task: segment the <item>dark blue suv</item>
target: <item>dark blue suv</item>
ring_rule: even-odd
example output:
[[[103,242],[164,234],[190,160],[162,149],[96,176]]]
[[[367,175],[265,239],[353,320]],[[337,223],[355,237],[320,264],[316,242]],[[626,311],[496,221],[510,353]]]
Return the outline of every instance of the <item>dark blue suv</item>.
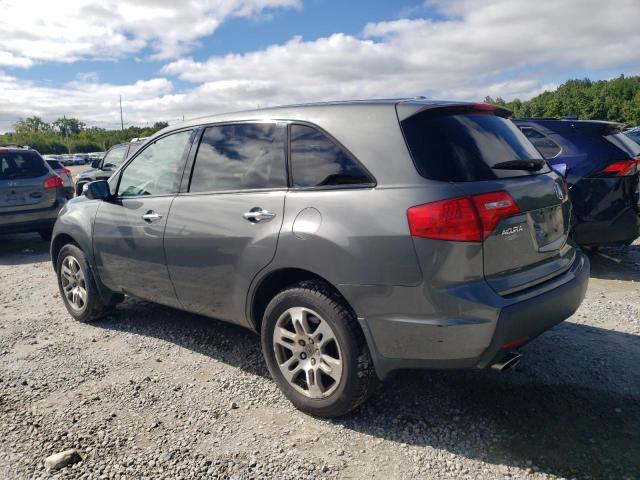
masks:
[[[581,246],[596,246],[610,244],[630,244],[640,235],[639,178],[640,174],[640,145],[622,133],[621,124],[600,121],[561,119],[516,119],[514,121],[555,170],[563,173],[566,177],[573,206],[572,227],[574,240]]]

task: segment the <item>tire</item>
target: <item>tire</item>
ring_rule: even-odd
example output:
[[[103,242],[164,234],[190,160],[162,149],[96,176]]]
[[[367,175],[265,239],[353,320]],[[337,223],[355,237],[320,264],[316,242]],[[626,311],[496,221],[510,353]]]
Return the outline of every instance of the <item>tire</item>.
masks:
[[[87,322],[101,318],[109,311],[113,309],[114,305],[108,305],[104,303],[99,293],[84,253],[76,244],[71,243],[63,246],[58,255],[56,265],[56,272],[60,294],[69,313],[76,321]],[[70,292],[69,273],[63,273],[63,267],[71,270],[74,274],[74,280],[72,284],[82,288],[86,292],[82,296],[77,288],[75,297],[72,288]],[[76,304],[72,303],[74,298],[76,299]]]
[[[52,237],[53,227],[51,227],[51,228],[43,230],[38,231],[38,233],[43,241],[45,241],[50,242]]]
[[[267,306],[263,319],[261,336],[263,353],[270,373],[284,394],[299,410],[317,417],[339,417],[351,411],[368,399],[378,386],[378,381],[367,345],[354,313],[346,306],[342,299],[320,282],[304,282],[277,294]],[[310,375],[306,370],[314,370]]]

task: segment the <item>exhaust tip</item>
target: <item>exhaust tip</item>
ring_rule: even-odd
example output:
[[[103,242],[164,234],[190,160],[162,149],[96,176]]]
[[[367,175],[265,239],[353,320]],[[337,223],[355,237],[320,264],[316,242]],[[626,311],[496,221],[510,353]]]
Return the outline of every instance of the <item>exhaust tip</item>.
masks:
[[[492,369],[499,372],[503,372],[515,366],[519,363],[523,356],[521,353],[513,351],[504,356],[500,361],[493,364],[491,366]]]

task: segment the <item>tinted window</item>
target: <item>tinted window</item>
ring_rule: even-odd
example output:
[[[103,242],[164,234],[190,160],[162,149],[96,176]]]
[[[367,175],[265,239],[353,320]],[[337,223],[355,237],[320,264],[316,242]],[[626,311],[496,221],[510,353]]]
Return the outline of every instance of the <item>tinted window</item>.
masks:
[[[38,155],[34,153],[22,152],[0,152],[0,179],[4,180],[24,178],[33,178],[42,176],[50,172],[45,165],[43,159]]]
[[[363,169],[341,148],[323,133],[312,127],[300,125],[291,125],[291,159],[293,182],[294,187],[309,187],[372,184],[371,180]]]
[[[189,142],[192,131],[183,131],[163,137],[149,145],[125,168],[122,174],[118,190],[119,196],[164,195],[178,192],[183,170],[183,155]]]
[[[540,154],[512,122],[499,116],[477,113],[454,115],[443,115],[430,110],[413,116],[402,122],[402,127],[411,153],[419,173],[426,178],[442,181],[478,181],[545,173],[549,171],[547,165],[537,171],[495,169],[491,168],[498,163],[516,160],[541,159]]]
[[[49,160],[47,160],[47,162],[52,169],[56,170],[63,169],[64,167],[59,161]]]
[[[236,124],[210,127],[205,130],[197,153],[189,192],[223,191],[268,188],[286,188],[286,171],[284,149],[284,128],[279,128],[274,124]]]
[[[605,136],[606,139],[617,147],[622,150],[630,157],[634,157],[640,155],[640,145],[623,133],[617,133]]]
[[[103,168],[107,168],[107,167],[115,169],[119,167],[123,163],[125,159],[125,155],[127,150],[127,145],[120,146],[114,147],[107,152],[104,158],[103,163]]]
[[[531,142],[537,148],[544,158],[549,159],[553,158],[560,153],[561,149],[556,143],[547,136],[534,129],[527,127],[522,127],[522,130],[525,135]]]

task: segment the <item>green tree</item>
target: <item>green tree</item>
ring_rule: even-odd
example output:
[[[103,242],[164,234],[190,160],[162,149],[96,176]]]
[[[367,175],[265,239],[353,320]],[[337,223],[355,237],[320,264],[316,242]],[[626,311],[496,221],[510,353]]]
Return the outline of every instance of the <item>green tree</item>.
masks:
[[[513,116],[518,118],[533,117],[562,117],[570,115],[576,115],[581,119],[595,119],[613,121],[631,125],[640,125],[640,76],[627,77],[620,75],[619,77],[609,80],[594,81],[587,79],[571,79],[562,84],[554,91],[546,91],[526,101],[515,99],[510,102],[504,102],[504,106],[512,110]],[[503,100],[499,97],[495,99],[486,96],[485,101],[502,105]]]
[[[79,134],[85,127],[85,123],[82,122],[75,118],[69,118],[63,117],[58,119],[52,123],[52,127],[58,132],[65,137]]]
[[[16,133],[26,134],[30,133],[51,131],[51,127],[48,123],[44,122],[40,117],[36,116],[32,116],[25,119],[19,119],[14,126]]]

